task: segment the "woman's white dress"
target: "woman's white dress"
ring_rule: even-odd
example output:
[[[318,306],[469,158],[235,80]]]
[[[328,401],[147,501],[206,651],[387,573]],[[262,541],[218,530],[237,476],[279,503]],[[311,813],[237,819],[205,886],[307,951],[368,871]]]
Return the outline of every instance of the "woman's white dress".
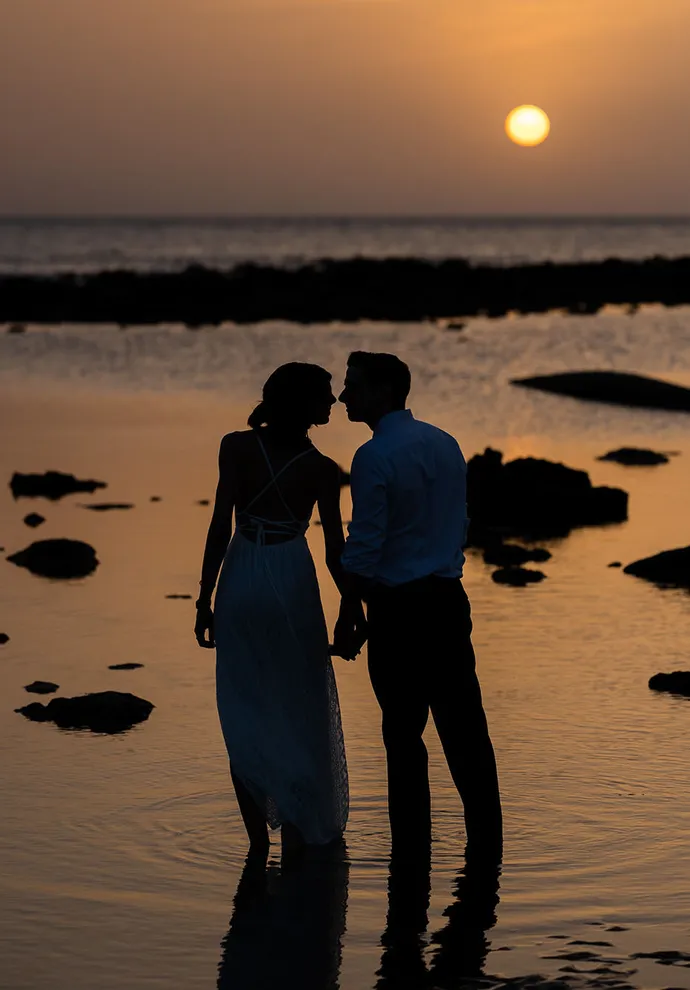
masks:
[[[301,457],[312,453],[313,448],[300,454],[276,474],[257,433],[272,480],[237,517],[235,531],[226,554],[215,599],[216,682],[219,716],[233,774],[245,785],[264,812],[271,828],[291,822],[309,844],[325,844],[342,834],[346,824],[349,805],[347,766],[336,682],[329,653],[328,636],[314,564],[305,536],[309,521],[297,521],[282,497],[277,478]],[[266,520],[249,512],[262,495],[274,485],[286,509],[286,520]],[[288,537],[281,542],[265,543],[267,533]]]

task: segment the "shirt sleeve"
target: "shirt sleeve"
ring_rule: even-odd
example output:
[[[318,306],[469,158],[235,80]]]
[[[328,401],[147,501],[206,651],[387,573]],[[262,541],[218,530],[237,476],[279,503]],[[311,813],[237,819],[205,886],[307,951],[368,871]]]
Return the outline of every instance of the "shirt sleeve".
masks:
[[[381,459],[371,447],[365,444],[356,453],[352,463],[350,483],[353,507],[352,520],[348,527],[348,536],[342,558],[342,563],[345,571],[369,578],[374,578],[377,566],[382,558],[388,519],[386,474]]]

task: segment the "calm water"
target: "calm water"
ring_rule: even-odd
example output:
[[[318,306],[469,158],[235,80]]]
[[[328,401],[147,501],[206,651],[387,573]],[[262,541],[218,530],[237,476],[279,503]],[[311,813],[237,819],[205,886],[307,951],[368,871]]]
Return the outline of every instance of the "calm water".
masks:
[[[89,540],[103,562],[94,576],[82,582],[50,583],[0,562],[1,626],[13,639],[0,650],[0,785],[4,806],[0,824],[0,986],[14,990],[144,990],[214,988],[220,963],[223,989],[289,985],[349,990],[422,985],[412,974],[430,966],[432,986],[457,986],[452,970],[458,947],[489,975],[569,977],[574,985],[690,986],[690,969],[630,958],[635,951],[690,950],[690,809],[688,736],[690,702],[650,693],[646,681],[655,671],[689,667],[690,596],[657,589],[606,566],[690,542],[690,417],[616,409],[518,390],[507,383],[515,375],[589,366],[655,373],[690,385],[690,309],[645,308],[632,317],[611,309],[593,317],[544,316],[469,323],[461,334],[428,325],[299,327],[278,323],[191,332],[178,328],[31,328],[22,336],[0,335],[0,478],[19,470],[61,469],[108,481],[107,499],[135,502],[133,511],[100,515],[80,508],[89,496],[48,503],[11,500],[8,487],[0,488],[0,543],[9,554],[35,539],[62,536]],[[191,602],[165,600],[166,593],[195,593],[209,509],[195,503],[213,495],[218,440],[225,431],[240,428],[267,372],[288,358],[318,361],[342,376],[346,354],[355,347],[395,350],[413,367],[413,411],[454,432],[468,456],[490,443],[507,453],[544,455],[589,471],[595,483],[621,485],[631,493],[628,524],[581,531],[553,544],[544,584],[523,590],[495,586],[481,558],[470,553],[465,580],[473,603],[480,674],[499,762],[506,816],[506,855],[494,927],[471,935],[450,906],[463,844],[459,808],[432,726],[428,731],[434,793],[435,842],[430,906],[424,935],[424,885],[394,888],[394,907],[407,931],[405,954],[392,952],[386,927],[388,834],[382,746],[364,659],[336,665],[353,786],[347,862],[313,874],[281,873],[276,846],[269,873],[255,884],[245,876],[231,936],[225,942],[246,848],[214,708],[212,657],[193,643]],[[55,680],[65,695],[112,687],[133,691],[157,705],[148,723],[121,737],[100,737],[27,722],[12,711],[28,699],[22,687],[35,678]],[[630,470],[594,460],[611,447],[632,443],[681,452],[667,466]],[[366,434],[338,412],[315,441],[345,465]],[[338,603],[323,564],[321,530],[309,531],[330,622]],[[34,509],[48,518],[36,535],[21,522]],[[109,663],[142,661],[143,670],[112,673]],[[308,961],[319,970],[318,980],[301,973]],[[573,940],[611,945],[570,946]]]
[[[621,218],[612,220],[562,219],[344,219],[263,219],[213,220],[0,220],[0,272],[25,272],[90,271],[112,268],[176,270],[193,263],[226,268],[245,260],[288,265],[319,258],[411,256],[429,258],[460,257],[491,264],[511,264],[523,262],[600,260],[608,257],[643,258],[659,255],[670,257],[690,255],[690,219]]]

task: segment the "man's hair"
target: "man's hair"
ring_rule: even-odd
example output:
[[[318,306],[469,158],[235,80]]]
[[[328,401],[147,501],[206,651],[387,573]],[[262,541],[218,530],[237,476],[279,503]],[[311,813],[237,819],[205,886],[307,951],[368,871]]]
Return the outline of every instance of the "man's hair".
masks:
[[[358,368],[371,386],[389,386],[392,398],[395,405],[404,408],[411,386],[411,376],[409,368],[403,361],[393,354],[362,351],[356,351],[351,353],[347,361],[348,367]]]

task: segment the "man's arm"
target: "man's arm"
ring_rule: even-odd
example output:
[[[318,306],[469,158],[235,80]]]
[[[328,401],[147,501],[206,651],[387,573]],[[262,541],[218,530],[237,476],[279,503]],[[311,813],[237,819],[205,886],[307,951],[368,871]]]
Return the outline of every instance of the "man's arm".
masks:
[[[353,594],[368,588],[375,578],[377,567],[381,560],[386,537],[388,519],[387,482],[385,465],[373,446],[366,444],[356,452],[351,469],[352,521],[348,528],[348,535],[342,557],[342,562],[346,577],[346,593]]]

